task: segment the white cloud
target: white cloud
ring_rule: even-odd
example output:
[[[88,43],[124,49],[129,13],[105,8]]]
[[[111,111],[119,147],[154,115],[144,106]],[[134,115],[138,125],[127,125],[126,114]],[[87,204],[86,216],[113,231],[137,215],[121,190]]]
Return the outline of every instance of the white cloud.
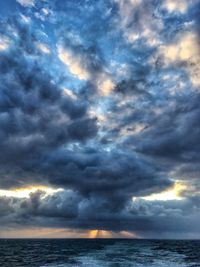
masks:
[[[144,0],[116,0],[114,1],[118,4],[120,13],[121,21],[123,26],[127,26],[132,19],[133,17],[133,13],[135,8],[139,6],[142,2]]]
[[[74,54],[70,49],[63,48],[62,46],[58,46],[58,56],[61,61],[66,65],[67,65],[69,72],[75,76],[80,80],[90,80],[97,89],[100,95],[103,96],[107,96],[111,93],[114,88],[115,84],[106,72],[107,71],[103,71],[101,72],[96,74],[96,79],[92,80],[91,81],[91,76],[90,72],[85,64],[82,56],[78,54]]]
[[[77,95],[71,90],[67,88],[63,88],[63,95],[71,98],[74,100],[77,100]]]
[[[164,8],[169,12],[175,12],[184,13],[186,12],[188,8],[190,3],[191,3],[191,0],[166,0],[163,5]]]
[[[18,3],[25,7],[33,7],[35,4],[35,0],[16,0]]]
[[[23,22],[27,24],[29,24],[31,21],[30,17],[25,16],[22,14],[20,15]]]
[[[42,52],[46,54],[50,54],[51,52],[49,48],[44,44],[42,43],[38,43],[37,46],[38,49]]]
[[[164,59],[164,63],[167,65],[176,62],[187,62],[189,75],[190,75],[191,82],[192,82],[194,86],[200,86],[200,79],[199,75],[200,67],[200,58],[199,53],[198,38],[195,32],[186,32],[188,33],[181,34],[178,39],[174,42],[168,45],[164,45],[160,47],[160,53]]]
[[[49,10],[46,8],[42,8],[41,12],[45,15],[48,15],[49,14]]]
[[[141,38],[144,38],[149,46],[155,46],[160,43],[159,36],[159,31],[163,28],[163,24],[162,20],[157,17],[153,16],[152,8],[151,3],[144,4],[144,0],[115,0],[119,7],[119,20],[116,26],[121,28],[123,32],[124,38],[127,42],[133,44]],[[136,11],[139,15],[139,21],[134,22],[134,26],[130,27],[133,22],[133,17],[134,19]]]
[[[101,95],[106,96],[110,94],[114,88],[115,86],[114,82],[109,78],[109,76],[104,73],[103,73],[101,74],[100,74],[97,80],[97,88]]]
[[[81,56],[73,54],[72,51],[71,51],[60,46],[58,48],[58,56],[61,61],[66,65],[67,65],[69,72],[81,80],[88,80],[90,75],[86,68],[83,65]]]
[[[0,35],[0,51],[2,51],[8,49],[8,48],[10,44],[10,40],[5,36]]]
[[[57,192],[64,191],[61,188],[57,189],[45,186],[39,185],[37,186],[33,186],[21,188],[17,188],[12,190],[6,190],[0,189],[0,196],[12,197],[21,198],[28,198],[30,194],[38,191],[39,190],[43,191],[46,195],[50,195]]]
[[[172,188],[169,189],[165,191],[158,193],[152,194],[148,196],[142,197],[135,197],[134,196],[133,201],[135,201],[139,199],[143,199],[149,201],[162,201],[177,200],[181,200],[183,199],[182,192],[187,188],[185,184],[178,181],[176,181]]]

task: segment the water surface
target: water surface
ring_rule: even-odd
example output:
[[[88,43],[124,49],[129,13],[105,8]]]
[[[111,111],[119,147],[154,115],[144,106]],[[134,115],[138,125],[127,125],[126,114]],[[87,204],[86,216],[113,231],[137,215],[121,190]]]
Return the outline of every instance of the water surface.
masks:
[[[43,239],[0,239],[0,266],[5,267],[85,267],[141,267],[195,267],[200,266],[200,241],[182,241],[142,240],[108,239]]]

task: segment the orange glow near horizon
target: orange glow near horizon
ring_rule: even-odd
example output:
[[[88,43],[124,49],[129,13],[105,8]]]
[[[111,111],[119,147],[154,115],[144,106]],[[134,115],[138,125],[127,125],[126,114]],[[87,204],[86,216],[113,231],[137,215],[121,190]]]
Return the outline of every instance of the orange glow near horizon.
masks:
[[[89,238],[97,238],[98,232],[98,230],[93,230],[89,231]]]
[[[92,239],[99,238],[137,238],[139,237],[135,234],[131,232],[125,231],[121,231],[117,232],[101,230],[90,230],[88,236],[88,237]]]
[[[139,238],[137,235],[132,232],[124,231],[115,232],[111,231],[99,230],[81,230],[60,228],[40,227],[31,228],[23,229],[8,229],[6,227],[0,231],[0,238],[75,238],[79,239],[84,238],[88,238],[92,239],[99,238]]]
[[[89,238],[112,238],[113,236],[112,232],[111,231],[99,230],[93,230],[89,231]]]

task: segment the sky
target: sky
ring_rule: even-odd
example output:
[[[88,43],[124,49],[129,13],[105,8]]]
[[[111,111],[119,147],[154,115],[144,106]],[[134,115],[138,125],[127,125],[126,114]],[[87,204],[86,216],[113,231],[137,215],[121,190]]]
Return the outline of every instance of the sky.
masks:
[[[200,239],[200,102],[200,0],[9,0],[0,2],[0,210],[0,237],[25,237],[58,238],[66,237],[83,238],[107,237]]]

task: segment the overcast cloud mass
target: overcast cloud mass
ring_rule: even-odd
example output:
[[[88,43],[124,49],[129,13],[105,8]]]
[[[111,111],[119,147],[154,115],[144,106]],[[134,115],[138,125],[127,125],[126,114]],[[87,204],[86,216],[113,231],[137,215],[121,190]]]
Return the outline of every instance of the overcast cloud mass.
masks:
[[[195,0],[27,0],[9,0],[0,2],[0,190],[0,237],[6,231],[18,231],[35,228],[40,229],[65,229],[77,236],[84,231],[99,230],[106,231],[114,236],[127,235],[148,238],[200,238],[200,80],[200,2]],[[18,193],[30,188],[34,189],[25,196]]]

